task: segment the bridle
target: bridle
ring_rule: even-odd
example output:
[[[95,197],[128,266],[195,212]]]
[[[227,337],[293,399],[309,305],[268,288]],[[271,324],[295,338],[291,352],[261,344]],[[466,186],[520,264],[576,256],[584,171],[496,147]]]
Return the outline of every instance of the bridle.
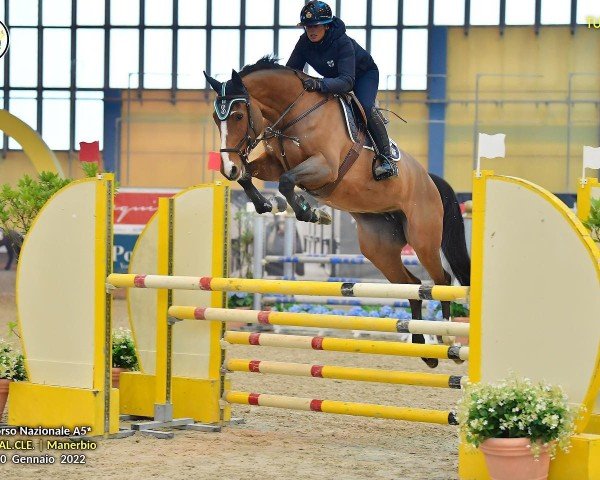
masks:
[[[228,95],[225,93],[226,83],[222,83],[221,94],[216,97],[214,104],[215,113],[220,121],[226,121],[234,111],[232,111],[232,104],[243,101],[246,106],[248,115],[248,121],[245,135],[240,140],[233,148],[221,148],[220,153],[234,153],[239,155],[244,165],[248,165],[248,158],[250,154],[261,141],[273,138],[278,138],[282,156],[286,169],[290,169],[283,143],[284,138],[290,140],[300,147],[300,138],[287,135],[283,132],[294,125],[324,104],[329,100],[330,96],[328,95],[293,120],[282,126],[278,130],[276,127],[292,109],[306,92],[306,87],[302,91],[290,105],[286,108],[275,122],[270,126],[266,127],[262,136],[256,131],[250,108],[250,95],[247,93]],[[250,135],[251,131],[254,135],[254,138]]]
[[[225,94],[226,83],[222,83],[221,94],[216,97],[214,104],[214,109],[218,119],[226,122],[233,112],[232,109],[232,104],[243,101],[246,106],[248,120],[245,134],[235,146],[231,148],[221,148],[219,152],[235,153],[239,155],[244,165],[248,163],[248,157],[251,152],[261,141],[259,135],[256,131],[250,108],[250,96],[246,93],[242,94],[228,95]],[[254,134],[254,138],[250,135],[250,131]]]

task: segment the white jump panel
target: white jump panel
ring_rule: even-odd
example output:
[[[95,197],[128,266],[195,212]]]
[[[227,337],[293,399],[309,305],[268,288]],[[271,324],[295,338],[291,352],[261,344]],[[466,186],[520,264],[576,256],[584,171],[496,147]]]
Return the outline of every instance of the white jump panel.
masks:
[[[600,328],[600,279],[597,250],[585,235],[585,231],[575,216],[554,195],[539,187],[520,179],[493,176],[486,179],[483,273],[481,368],[482,380],[492,381],[505,377],[511,370],[528,377],[564,386],[572,402],[582,402],[590,390],[590,386],[598,367]]]
[[[93,385],[95,296],[95,255],[103,256],[103,252],[95,252],[95,244],[86,243],[86,239],[94,239],[96,235],[96,178],[72,183],[60,191],[45,205],[25,239],[18,266],[16,299],[22,340],[30,383],[91,389]],[[43,267],[52,264],[55,268]]]
[[[174,224],[173,275],[212,275],[213,229],[212,214],[214,210],[214,189],[208,186],[191,188],[180,193],[174,197],[175,220]],[[173,328],[173,375],[182,377],[201,378],[208,378],[211,339],[210,324],[199,322],[181,322]],[[142,373],[155,374],[156,352],[156,290],[136,289],[128,289],[130,318],[140,358]],[[158,217],[154,215],[140,236],[134,250],[130,264],[130,272],[146,272],[150,274],[157,274]],[[174,304],[193,305],[211,305],[211,292],[173,290],[173,300]]]

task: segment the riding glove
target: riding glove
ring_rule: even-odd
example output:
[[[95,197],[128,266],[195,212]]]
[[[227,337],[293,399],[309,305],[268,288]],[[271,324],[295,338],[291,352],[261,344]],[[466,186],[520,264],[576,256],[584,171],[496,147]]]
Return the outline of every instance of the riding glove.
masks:
[[[303,85],[306,90],[310,92],[314,91],[318,92],[322,91],[323,85],[323,83],[321,79],[315,78],[308,78],[303,81]]]

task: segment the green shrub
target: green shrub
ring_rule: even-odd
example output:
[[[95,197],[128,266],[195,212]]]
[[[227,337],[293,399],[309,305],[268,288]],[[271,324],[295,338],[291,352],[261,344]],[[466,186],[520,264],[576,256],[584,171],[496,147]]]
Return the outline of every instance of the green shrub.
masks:
[[[587,220],[583,222],[584,226],[590,230],[590,234],[592,238],[596,241],[600,241],[600,198],[591,200],[591,206],[590,213]]]
[[[130,370],[139,370],[138,361],[132,336],[130,331],[122,328],[120,328],[113,332],[112,345],[112,366],[115,368],[122,368]]]
[[[0,340],[0,379],[5,379],[17,381],[25,381],[27,376],[25,368],[23,355],[15,350],[9,343],[1,339]]]
[[[450,313],[452,318],[461,317],[469,317],[469,309],[467,308],[463,305],[459,303],[455,302],[451,302],[450,307]]]

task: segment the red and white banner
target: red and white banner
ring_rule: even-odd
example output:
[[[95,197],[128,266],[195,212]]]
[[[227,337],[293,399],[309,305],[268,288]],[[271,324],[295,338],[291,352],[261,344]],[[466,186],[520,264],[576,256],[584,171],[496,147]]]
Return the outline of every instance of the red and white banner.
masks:
[[[163,197],[170,197],[180,191],[179,189],[137,188],[120,188],[115,200],[114,218],[115,228],[115,233],[120,234],[139,234],[152,216],[158,210],[158,198]]]

